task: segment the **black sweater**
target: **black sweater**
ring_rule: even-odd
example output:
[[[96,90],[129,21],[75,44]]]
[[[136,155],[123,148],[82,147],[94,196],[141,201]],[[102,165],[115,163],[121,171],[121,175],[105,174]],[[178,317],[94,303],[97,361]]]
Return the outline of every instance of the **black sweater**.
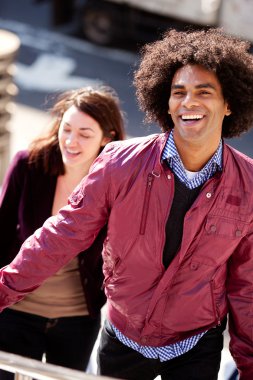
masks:
[[[179,180],[175,174],[175,191],[173,200],[169,216],[167,221],[166,228],[166,240],[163,253],[163,265],[167,268],[173,259],[177,252],[180,246],[182,239],[184,218],[186,213],[189,209],[197,197],[202,186],[192,189],[187,188],[186,185]]]

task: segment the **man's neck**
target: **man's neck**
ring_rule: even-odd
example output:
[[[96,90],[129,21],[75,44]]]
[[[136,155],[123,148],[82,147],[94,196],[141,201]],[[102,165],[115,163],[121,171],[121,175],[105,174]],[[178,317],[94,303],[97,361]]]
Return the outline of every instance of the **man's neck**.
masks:
[[[219,140],[216,145],[208,146],[200,144],[190,143],[186,142],[182,143],[175,141],[176,146],[181,159],[184,166],[188,171],[195,172],[200,171],[212,157],[216,151],[219,145]]]

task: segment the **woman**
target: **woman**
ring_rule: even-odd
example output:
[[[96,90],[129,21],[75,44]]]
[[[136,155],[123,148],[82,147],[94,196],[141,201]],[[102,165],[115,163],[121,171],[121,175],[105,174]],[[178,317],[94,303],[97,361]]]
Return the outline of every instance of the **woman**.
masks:
[[[24,240],[40,227],[49,216],[54,215],[67,203],[68,197],[83,177],[87,174],[92,163],[108,142],[124,138],[123,120],[117,97],[109,87],[102,87],[97,89],[85,88],[63,93],[52,109],[53,121],[48,133],[32,142],[28,150],[17,153],[8,171],[3,184],[0,200],[0,214],[1,246],[0,265],[4,266],[14,258]],[[90,355],[100,327],[100,310],[105,301],[104,295],[101,289],[103,283],[101,252],[105,232],[105,228],[88,251],[82,252],[55,275],[50,278],[38,289],[24,299],[3,312],[0,316],[0,350],[40,360],[44,354],[47,362],[75,369],[84,370],[88,363]],[[13,379],[13,375],[2,371],[0,379]]]

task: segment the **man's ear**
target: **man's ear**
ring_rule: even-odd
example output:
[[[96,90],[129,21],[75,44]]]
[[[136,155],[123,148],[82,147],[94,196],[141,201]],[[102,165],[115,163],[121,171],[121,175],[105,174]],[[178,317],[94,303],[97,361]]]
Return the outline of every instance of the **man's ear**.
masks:
[[[225,113],[226,117],[227,116],[231,115],[232,112],[231,111],[229,105],[227,105],[227,109]]]

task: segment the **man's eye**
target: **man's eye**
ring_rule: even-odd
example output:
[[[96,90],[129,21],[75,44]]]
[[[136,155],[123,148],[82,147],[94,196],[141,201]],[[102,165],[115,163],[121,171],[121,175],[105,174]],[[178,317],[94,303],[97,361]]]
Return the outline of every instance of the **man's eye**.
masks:
[[[208,91],[204,90],[199,93],[202,95],[208,95],[211,93]]]

